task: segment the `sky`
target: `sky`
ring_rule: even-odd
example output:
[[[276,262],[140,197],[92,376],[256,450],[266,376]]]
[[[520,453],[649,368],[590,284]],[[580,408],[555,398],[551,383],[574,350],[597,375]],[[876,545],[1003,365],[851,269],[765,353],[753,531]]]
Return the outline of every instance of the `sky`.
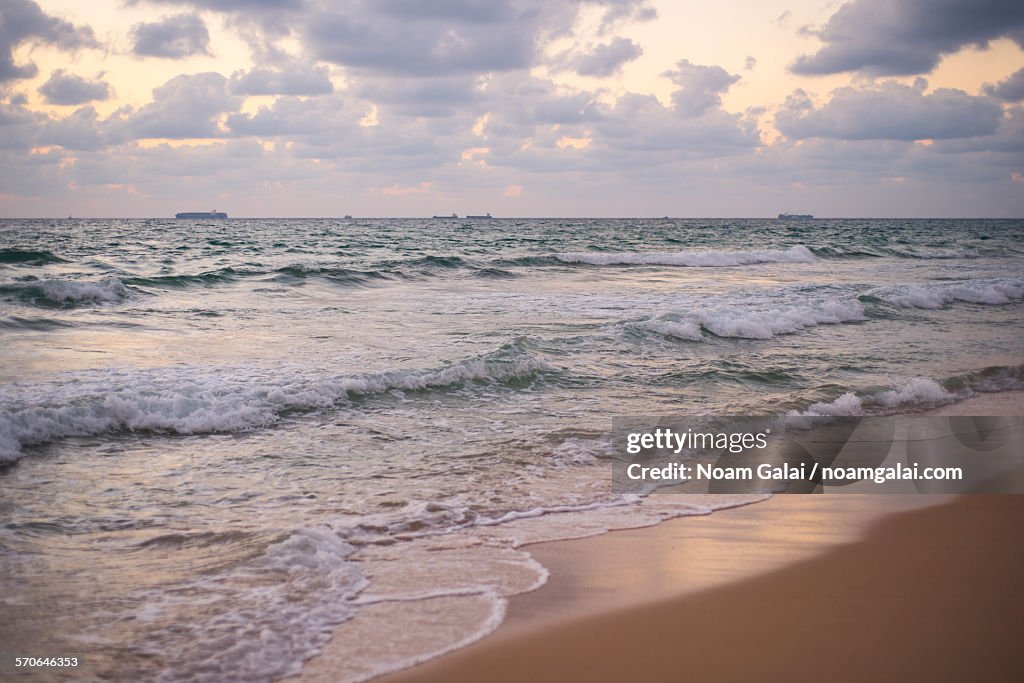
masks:
[[[1018,0],[717,0],[712,3],[656,0],[0,0],[0,217],[156,217],[217,208],[234,216],[420,216],[490,212],[496,216],[626,216],[757,217],[786,211],[838,217],[1024,217],[1024,4]]]

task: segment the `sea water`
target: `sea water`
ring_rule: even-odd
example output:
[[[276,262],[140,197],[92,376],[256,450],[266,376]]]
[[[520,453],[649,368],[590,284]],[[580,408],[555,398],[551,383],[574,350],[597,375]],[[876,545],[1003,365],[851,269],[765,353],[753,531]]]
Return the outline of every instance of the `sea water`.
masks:
[[[337,680],[356,681],[420,661],[479,638],[500,624],[508,596],[541,586],[547,573],[522,546],[533,541],[584,536],[749,502],[751,497],[622,496],[611,493],[610,430],[613,415],[846,414],[917,410],[988,391],[1024,388],[1024,220],[730,220],[564,219],[426,220],[232,219],[228,220],[7,220],[0,223],[0,649],[37,657],[79,653],[86,664],[66,678],[183,681],[271,681],[295,673],[331,639],[348,653]]]

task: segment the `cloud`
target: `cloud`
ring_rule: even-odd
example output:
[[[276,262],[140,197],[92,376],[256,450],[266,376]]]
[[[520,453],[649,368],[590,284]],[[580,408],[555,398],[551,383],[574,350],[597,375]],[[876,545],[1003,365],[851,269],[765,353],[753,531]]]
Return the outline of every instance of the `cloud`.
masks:
[[[1007,78],[995,84],[986,84],[983,89],[986,94],[1008,102],[1017,102],[1024,101],[1024,67],[1011,75]]]
[[[405,116],[438,117],[449,117],[468,112],[473,113],[484,98],[482,79],[474,74],[461,74],[439,77],[357,77],[351,80],[349,90],[352,94],[376,104],[383,105],[389,112]]]
[[[671,96],[677,114],[686,117],[699,116],[721,104],[721,95],[728,91],[731,85],[739,80],[741,76],[730,74],[720,66],[709,66],[693,64],[688,60],[684,59],[678,62],[675,69],[663,74],[679,87]]]
[[[242,98],[227,93],[227,79],[220,74],[208,72],[175,77],[153,90],[154,100],[136,111],[130,113],[115,123],[120,136],[129,139],[164,138],[174,139],[197,138],[216,138],[225,135],[217,123],[221,114],[237,110]]]
[[[96,150],[106,146],[109,142],[109,128],[100,120],[97,111],[91,106],[86,106],[77,110],[70,115],[59,119],[49,121],[41,128],[38,140],[41,145],[57,145],[67,150]]]
[[[643,53],[642,49],[629,38],[617,37],[608,43],[600,44],[592,47],[589,51],[564,54],[556,63],[556,67],[560,70],[571,70],[583,76],[608,77],[620,70],[624,64],[636,59]]]
[[[138,55],[177,59],[198,54],[209,55],[209,32],[202,18],[194,14],[182,14],[163,18],[155,22],[137,24],[132,28],[133,52]]]
[[[90,80],[68,73],[61,68],[52,73],[50,77],[38,90],[49,104],[62,105],[78,105],[93,101],[100,101],[107,100],[111,95],[111,88],[106,82],[99,80]]]
[[[822,28],[806,31],[826,44],[816,54],[800,56],[790,68],[794,73],[805,75],[819,75],[861,70],[876,75],[910,75],[930,72],[944,55],[953,53],[967,45],[986,46],[992,40],[1002,37],[1011,37],[1024,47],[1024,4],[1018,0],[853,0],[841,6]]]
[[[317,59],[359,69],[396,75],[435,76],[510,70],[528,67],[532,63],[536,48],[535,37],[541,17],[539,12],[521,9],[507,0],[496,0],[487,3],[468,0],[446,0],[442,2],[410,3],[419,8],[403,15],[407,3],[394,1],[379,3],[354,3],[349,7],[328,9],[310,14],[303,30],[306,46]]]
[[[302,9],[306,4],[306,0],[129,0],[127,4],[136,5],[145,3],[163,5],[189,6],[216,11],[224,12],[285,9],[292,10]]]
[[[13,55],[14,49],[26,42],[34,42],[53,45],[63,50],[72,50],[84,47],[94,47],[98,46],[91,28],[87,26],[76,26],[67,21],[48,15],[32,0],[0,0],[0,82],[34,77],[39,70],[33,63],[15,64]]]
[[[819,108],[815,108],[806,93],[801,90],[793,92],[774,120],[779,131],[791,139],[828,138],[852,140],[885,139],[911,141],[915,140],[960,138],[991,134],[997,129],[1002,113],[1000,106],[990,98],[971,96],[961,90],[942,88],[925,95],[926,82],[919,78],[913,87],[891,82],[865,88],[846,87],[835,90],[830,101]]]
[[[995,132],[989,135],[964,139],[938,140],[933,147],[935,151],[947,154],[957,154],[982,152],[1004,154],[1017,167],[1021,166],[1021,159],[1024,159],[1024,107],[1016,106],[1005,111]]]
[[[229,85],[229,92],[239,95],[300,95],[313,96],[333,93],[333,86],[326,67],[306,64],[291,64],[285,67],[275,69],[263,67],[257,67],[247,72],[238,70],[232,74]]]
[[[261,106],[255,114],[233,113],[227,117],[226,125],[233,135],[242,137],[253,136],[264,138],[286,136],[298,138],[321,137],[341,142],[347,137],[347,132],[357,127],[358,116],[351,112],[337,99],[305,99],[297,97],[278,97],[271,106]]]
[[[6,102],[0,102],[0,149],[13,149],[22,150],[31,148],[37,135],[38,128],[46,119],[45,115],[31,111],[25,105],[24,97],[12,97]]]

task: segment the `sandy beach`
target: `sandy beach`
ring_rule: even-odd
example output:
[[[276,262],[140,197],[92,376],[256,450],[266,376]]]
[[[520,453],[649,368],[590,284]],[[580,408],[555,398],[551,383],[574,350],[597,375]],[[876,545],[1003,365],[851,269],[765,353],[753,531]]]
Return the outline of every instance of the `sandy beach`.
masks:
[[[689,595],[525,629],[514,624],[474,646],[381,681],[607,681],[731,680],[766,679],[859,681],[870,680],[1015,680],[1024,675],[1024,665],[1017,651],[1024,615],[1024,591],[1018,581],[1024,562],[1017,526],[1024,511],[1024,499],[1016,496],[965,496],[951,503],[892,516],[871,529],[863,540],[836,548],[819,557],[736,584]],[[692,519],[657,527],[666,538]],[[619,532],[604,541],[616,544],[631,532]],[[807,497],[796,501],[812,507],[822,499]],[[585,541],[599,555],[604,542]],[[600,565],[590,565],[590,572],[601,573]],[[585,550],[575,557],[586,562]],[[565,567],[554,566],[554,577]]]
[[[387,683],[425,683],[431,681],[602,681],[743,680],[756,676],[794,680],[1011,680],[1024,675],[1024,664],[1016,654],[1017,635],[1024,626],[1024,590],[1017,581],[1024,568],[1024,549],[1017,528],[1024,510],[1024,498],[1017,496],[834,495],[830,496],[778,496],[763,503],[580,540],[537,544],[527,549],[552,573],[547,585],[536,591],[511,598],[506,620],[494,634],[469,647],[377,680]],[[932,415],[1020,415],[1024,391],[984,395],[929,411]],[[330,681],[331,662],[345,654],[327,647],[322,655],[307,663],[302,680]]]

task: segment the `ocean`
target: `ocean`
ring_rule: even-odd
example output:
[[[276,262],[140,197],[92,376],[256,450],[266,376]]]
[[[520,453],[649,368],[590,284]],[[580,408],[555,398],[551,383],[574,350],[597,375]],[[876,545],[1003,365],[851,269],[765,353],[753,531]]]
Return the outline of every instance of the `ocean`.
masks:
[[[617,415],[698,415],[867,414],[914,411],[988,392],[1024,388],[1024,220],[390,219],[0,220],[0,649],[40,656],[81,655],[82,669],[53,673],[54,680],[271,681],[293,674],[332,637],[352,650],[338,680],[357,681],[433,657],[484,636],[501,623],[508,597],[542,585],[548,573],[522,546],[535,541],[590,535],[756,501],[752,496],[623,496],[611,492],[610,421]]]

